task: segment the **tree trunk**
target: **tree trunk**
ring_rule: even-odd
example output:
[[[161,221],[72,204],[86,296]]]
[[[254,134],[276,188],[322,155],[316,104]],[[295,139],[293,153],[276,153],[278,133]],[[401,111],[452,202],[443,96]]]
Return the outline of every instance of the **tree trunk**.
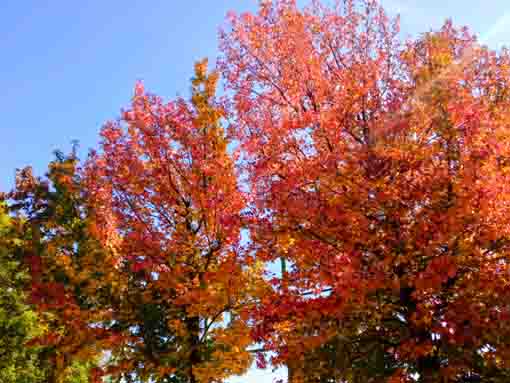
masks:
[[[197,381],[195,377],[193,369],[200,363],[200,354],[199,345],[200,341],[199,337],[200,333],[200,326],[199,317],[195,316],[187,319],[186,324],[188,332],[190,352],[189,357],[189,365],[187,374],[189,383],[196,383]]]

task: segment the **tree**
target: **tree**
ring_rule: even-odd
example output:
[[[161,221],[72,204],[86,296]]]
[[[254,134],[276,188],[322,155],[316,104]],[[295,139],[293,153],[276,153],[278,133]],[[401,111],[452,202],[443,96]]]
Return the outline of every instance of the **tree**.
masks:
[[[24,288],[27,280],[27,272],[23,269],[18,247],[20,239],[19,233],[16,233],[16,226],[11,217],[7,214],[5,205],[1,204],[0,209],[0,381],[8,383],[43,382],[45,377],[39,356],[39,350],[24,347],[26,343],[43,332],[43,328],[39,324],[36,313],[26,304]]]
[[[92,153],[85,167],[86,187],[89,204],[94,207],[98,234],[103,244],[114,254],[117,294],[108,305],[115,327],[121,331],[125,340],[111,350],[113,367],[108,371],[127,381],[188,382],[219,382],[229,375],[242,373],[250,364],[251,358],[245,347],[251,342],[247,325],[239,314],[249,303],[250,284],[256,283],[258,277],[254,268],[244,265],[240,238],[241,224],[240,213],[245,205],[245,198],[239,190],[232,161],[227,150],[228,143],[220,123],[225,114],[221,105],[215,99],[217,73],[207,74],[207,61],[196,63],[190,103],[180,99],[165,105],[159,97],[145,93],[142,84],[137,85],[131,108],[123,112],[122,120],[106,124],[102,131],[101,153]]]
[[[166,103],[137,84],[130,108],[101,129],[102,143],[80,169],[76,156],[57,155],[45,179],[34,177],[29,168],[18,173],[16,190],[8,195],[9,215],[0,210],[0,328],[15,332],[17,345],[29,339],[34,348],[18,350],[7,342],[0,343],[0,366],[11,365],[4,379],[42,379],[54,383],[72,379],[116,382],[213,383],[244,371],[252,361],[249,344],[260,343],[258,365],[265,365],[263,351],[273,352],[272,363],[288,365],[290,382],[506,382],[510,374],[510,291],[508,282],[510,239],[510,51],[495,52],[479,45],[467,28],[456,28],[449,20],[439,29],[401,43],[398,37],[398,21],[389,18],[375,0],[339,0],[329,7],[315,1],[303,10],[295,0],[261,1],[257,14],[232,15],[221,35],[222,57],[218,66],[226,81],[227,97],[220,99],[215,96],[219,73],[207,73],[207,61],[196,63],[190,102],[180,99]],[[281,261],[281,276],[264,279],[264,263]],[[22,270],[25,264],[30,269],[29,287]],[[6,307],[15,309],[12,318],[5,316]],[[34,375],[38,365],[45,367],[42,375]]]
[[[20,231],[26,234],[20,244],[20,257],[30,269],[30,302],[39,314],[39,320],[46,331],[29,343],[44,348],[49,382],[92,380],[97,381],[106,376],[110,381],[187,382],[219,382],[229,375],[242,373],[251,363],[251,356],[246,347],[251,341],[247,324],[241,315],[250,307],[252,296],[262,282],[258,265],[248,265],[241,244],[241,211],[244,206],[244,196],[238,189],[232,161],[227,151],[227,143],[220,122],[225,113],[214,97],[217,74],[207,75],[207,61],[197,63],[190,104],[181,99],[164,105],[158,97],[146,94],[139,83],[130,110],[124,112],[122,121],[106,124],[103,130],[102,153],[92,152],[84,168],[80,169],[74,152],[68,156],[59,153],[51,164],[46,178],[36,178],[29,167],[18,172],[15,190],[7,195],[10,210],[19,217]]]
[[[74,358],[83,340],[78,333],[70,334],[82,314],[72,301],[71,290],[74,286],[65,277],[58,261],[70,247],[84,243],[86,237],[80,231],[80,242],[69,241],[76,235],[81,223],[73,213],[77,203],[71,197],[73,179],[76,160],[74,154],[67,157],[58,152],[56,158],[50,165],[47,180],[34,178],[29,167],[18,172],[16,190],[3,196],[7,203],[1,204],[1,260],[2,266],[0,311],[3,325],[2,333],[3,357],[0,375],[5,382],[51,382],[74,383],[89,382],[89,371],[98,364],[93,353],[87,353],[80,358]],[[74,220],[71,226],[69,220]]]
[[[508,210],[508,77],[510,58],[507,50],[497,53],[479,45],[467,29],[456,29],[449,21],[439,30],[401,44],[398,39],[398,21],[389,19],[375,1],[337,1],[332,8],[316,2],[302,10],[291,0],[261,2],[257,14],[231,15],[220,40],[223,54],[220,64],[233,104],[232,134],[239,139],[254,204],[253,247],[261,261],[283,258],[289,267],[275,284],[274,294],[261,302],[253,317],[257,322],[254,338],[278,353],[274,361],[289,364],[291,378],[297,381],[305,375],[298,371],[307,358],[319,358],[316,371],[305,370],[306,380],[329,378],[338,381],[431,381],[507,380],[509,333],[507,296]]]

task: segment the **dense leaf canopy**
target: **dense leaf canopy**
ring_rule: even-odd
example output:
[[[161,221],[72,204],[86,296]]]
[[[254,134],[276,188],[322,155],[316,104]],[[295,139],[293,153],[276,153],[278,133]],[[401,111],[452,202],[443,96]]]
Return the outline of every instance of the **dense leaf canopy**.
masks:
[[[165,102],[138,83],[130,107],[102,128],[100,144],[81,165],[75,155],[58,154],[45,179],[34,177],[29,168],[19,171],[15,190],[6,194],[0,217],[0,378],[8,382],[67,381],[220,383],[230,376],[244,373],[254,359],[259,367],[285,365],[291,382],[507,382],[510,378],[510,154],[510,52],[481,46],[467,28],[458,28],[448,21],[441,28],[401,42],[397,19],[389,18],[375,0],[345,0],[328,7],[316,0],[303,9],[293,0],[261,1],[257,13],[230,14],[220,33],[221,54],[216,71],[208,72],[206,60],[196,63],[190,98]],[[219,77],[224,78],[225,97],[215,96]]]

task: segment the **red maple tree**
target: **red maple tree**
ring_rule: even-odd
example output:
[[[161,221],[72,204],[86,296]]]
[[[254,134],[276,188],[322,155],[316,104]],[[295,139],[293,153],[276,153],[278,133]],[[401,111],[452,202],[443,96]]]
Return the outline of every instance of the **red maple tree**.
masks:
[[[240,140],[254,203],[253,245],[259,258],[268,262],[282,257],[290,266],[276,282],[275,294],[262,302],[254,315],[258,323],[254,330],[255,338],[278,353],[274,361],[288,364],[294,379],[303,374],[307,381],[322,381],[325,364],[334,378],[353,381],[368,373],[365,382],[392,376],[399,381],[417,378],[430,383],[442,378],[457,382],[474,375],[495,379],[508,364],[508,300],[509,192],[509,51],[497,53],[479,45],[467,29],[456,29],[449,21],[439,30],[401,44],[398,38],[398,20],[391,20],[375,1],[339,1],[331,8],[315,2],[303,10],[292,0],[262,2],[256,14],[231,15],[221,37],[222,57],[220,64],[235,109],[232,131]],[[316,361],[299,373],[307,358]],[[327,347],[334,348],[333,356],[327,354]]]

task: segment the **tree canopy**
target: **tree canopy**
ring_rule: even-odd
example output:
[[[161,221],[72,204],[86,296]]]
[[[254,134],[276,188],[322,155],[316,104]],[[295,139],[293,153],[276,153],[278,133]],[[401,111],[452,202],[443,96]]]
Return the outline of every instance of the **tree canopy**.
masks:
[[[390,18],[375,0],[342,0],[330,6],[314,1],[304,9],[293,0],[261,1],[256,13],[229,14],[220,34],[220,56],[216,69],[209,73],[207,60],[196,62],[189,100],[178,98],[167,103],[137,83],[130,107],[102,128],[100,145],[82,163],[72,154],[57,154],[45,178],[33,177],[30,168],[19,171],[15,189],[5,195],[0,214],[0,375],[5,381],[214,383],[245,372],[254,360],[259,367],[285,365],[291,382],[507,382],[510,378],[510,157],[510,51],[494,51],[478,43],[474,34],[447,21],[441,28],[402,42],[397,18]],[[216,96],[218,80],[224,81],[225,96]]]

